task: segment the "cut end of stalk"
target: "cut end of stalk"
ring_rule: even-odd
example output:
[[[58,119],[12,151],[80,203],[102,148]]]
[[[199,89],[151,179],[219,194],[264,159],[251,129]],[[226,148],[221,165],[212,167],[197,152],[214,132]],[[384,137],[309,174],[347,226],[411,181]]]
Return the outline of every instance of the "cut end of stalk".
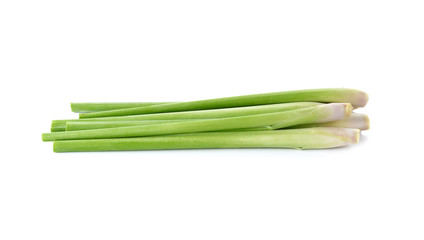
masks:
[[[363,128],[360,129],[362,130],[369,130],[370,128],[370,120],[368,116],[369,115],[365,115],[365,113],[363,116],[365,121],[364,121],[365,123],[363,127]]]
[[[331,127],[333,128],[325,128],[327,132],[335,136],[336,136],[350,144],[355,144],[359,142],[360,136],[360,131],[359,129],[341,128],[335,127]]]
[[[43,133],[42,136],[42,141],[47,141],[48,136],[46,134],[48,133]]]
[[[51,141],[55,140],[51,137],[51,133],[43,133],[42,136],[42,141],[46,142],[47,141]]]
[[[351,104],[349,103],[330,103],[332,104],[327,104],[322,106],[322,107],[327,108],[329,113],[327,118],[322,119],[321,123],[322,122],[329,122],[338,121],[344,119],[348,117],[352,114],[353,108]]]
[[[356,100],[355,104],[355,108],[365,107],[369,99],[369,97],[367,93],[360,91],[358,91]]]
[[[53,152],[57,153],[64,152],[60,150],[60,142],[59,145],[57,141],[54,141],[53,144]]]
[[[71,111],[74,112],[75,111],[74,107],[74,103],[72,101],[70,104]]]
[[[370,122],[368,116],[365,114],[356,113],[352,113],[349,118],[348,118],[337,123],[338,122],[332,123],[336,126],[350,128],[362,130],[368,130],[369,128]]]
[[[65,124],[65,131],[70,131],[71,129],[70,128],[70,124],[71,123],[67,122]]]

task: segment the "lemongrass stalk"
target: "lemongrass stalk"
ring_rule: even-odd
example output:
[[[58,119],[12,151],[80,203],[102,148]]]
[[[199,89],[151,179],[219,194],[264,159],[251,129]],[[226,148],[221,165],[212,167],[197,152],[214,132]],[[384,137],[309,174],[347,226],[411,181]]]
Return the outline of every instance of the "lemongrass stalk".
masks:
[[[66,123],[66,131],[74,131],[96,129],[108,128],[123,127],[143,125],[160,124],[168,120],[151,120],[149,121],[85,121],[73,122],[71,121]],[[368,130],[370,126],[370,122],[368,117],[366,114],[356,113],[352,113],[349,117],[335,122],[320,123],[306,124],[289,127],[292,128],[300,128],[323,127],[332,127],[351,128],[358,129],[363,131]],[[195,120],[190,120],[169,120],[169,122],[186,121],[197,121]],[[248,130],[267,130],[262,128],[254,128]]]
[[[172,102],[72,102],[71,104],[71,108],[72,112],[79,113],[84,113],[102,111],[106,111],[111,110],[128,108],[141,107],[156,105],[161,104],[167,104]]]
[[[151,125],[165,123],[179,122],[186,121],[196,121],[194,120],[149,120],[147,121],[70,121],[66,122],[66,131],[73,131],[86,130],[97,129],[112,128],[121,127],[132,126],[147,125]]]
[[[116,117],[94,118],[67,120],[53,120],[51,130],[53,132],[65,131],[66,126],[66,122],[83,121],[122,121],[159,120],[204,119],[221,118],[241,116],[246,115],[261,114],[282,111],[288,111],[320,105],[322,103],[308,102],[296,102],[294,103],[272,104],[266,105],[243,107],[219,109],[206,110],[190,111],[179,112],[163,113],[150,114],[127,116]]]
[[[156,123],[154,119],[149,121],[85,121],[73,122],[71,121],[66,123],[66,131],[88,130],[93,129],[111,128],[128,126],[147,125],[154,124],[158,124],[162,123],[168,120],[157,120]],[[290,127],[291,128],[300,128],[323,127],[333,127],[350,128],[362,130],[368,130],[370,125],[369,118],[366,114],[353,113],[345,119],[333,122],[321,123],[299,125]],[[246,130],[265,130],[267,129],[261,128],[251,128]],[[169,122],[176,121],[190,121],[190,120],[169,120]],[[192,122],[196,120],[191,120]]]
[[[155,123],[153,119],[149,124],[149,122],[139,121],[96,121],[82,122],[67,122],[66,125],[66,131],[74,131],[87,130],[98,129],[111,128],[131,126],[148,125],[160,124],[164,122]],[[265,127],[261,127],[242,129],[245,131],[249,131],[270,130],[274,130],[270,127],[269,126]],[[169,120],[169,122],[195,121],[197,120]],[[167,120],[162,120],[165,121]]]
[[[329,128],[313,128],[282,130],[249,132],[216,132],[147,137],[133,138],[101,139],[61,141],[55,141],[53,145],[54,152],[76,152],[99,151],[160,150],[161,149],[195,149],[218,148],[283,148],[306,149],[322,149],[339,147],[357,143],[360,137],[359,130],[355,129],[338,128],[333,127]]]
[[[111,128],[128,126],[147,125],[176,122],[187,121],[194,121],[198,119],[188,119],[166,120],[146,120],[136,121],[138,120],[130,121],[92,121],[93,119],[86,119],[91,121],[81,120],[70,120],[63,123],[59,121],[63,120],[54,120],[52,124],[52,132],[69,131],[87,130],[96,129]],[[348,128],[359,129],[363,131],[369,129],[370,125],[369,117],[367,115],[358,113],[352,113],[348,118],[333,122],[323,123],[307,124],[288,127],[293,129],[298,128],[323,127],[335,127]],[[268,128],[250,128],[244,130],[268,130]]]
[[[369,99],[366,93],[358,90],[350,89],[336,88],[334,89],[320,89],[302,90],[281,92],[258,94],[231,97],[185,102],[173,103],[141,107],[130,108],[80,114],[80,118],[87,118],[106,117],[145,114],[196,110],[224,108],[237,107],[258,105],[282,103],[295,102],[319,102],[330,103],[334,102],[341,103],[350,103],[355,107],[364,107]]]
[[[370,126],[370,124],[369,117],[365,114],[355,113],[353,113],[347,118],[339,121],[323,123],[307,124],[294,126],[290,128],[301,128],[320,127],[335,127],[350,128],[362,130],[368,130]]]
[[[87,123],[96,122],[100,123],[100,122],[104,123],[111,122],[119,122],[117,121],[107,121],[103,119],[99,119],[97,120],[99,121],[94,121],[98,119],[80,119],[59,120],[53,120],[51,126],[51,132],[57,132],[66,131],[66,127],[68,123],[72,122],[73,123]],[[138,125],[147,125],[154,124],[167,123],[185,121],[193,121],[197,119],[176,119],[174,120],[150,120],[130,121],[132,120],[124,121],[118,121],[121,122],[138,122],[137,126]],[[84,129],[79,129],[82,130]]]
[[[352,111],[352,106],[348,103],[334,103],[332,104],[326,104],[313,107],[296,110],[272,113],[226,118],[200,120],[189,122],[180,122],[124,127],[76,131],[45,133],[42,136],[43,141],[69,140],[86,139],[111,138],[137,137],[148,136],[189,133],[213,131],[271,126],[273,129],[303,124],[326,122],[341,120],[349,116]]]

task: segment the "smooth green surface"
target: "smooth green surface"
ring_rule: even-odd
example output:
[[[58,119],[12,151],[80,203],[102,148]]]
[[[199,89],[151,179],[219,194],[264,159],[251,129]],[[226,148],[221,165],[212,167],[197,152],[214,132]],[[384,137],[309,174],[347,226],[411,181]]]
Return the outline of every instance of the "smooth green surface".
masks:
[[[149,121],[92,121],[66,122],[66,131],[88,130],[93,129],[113,128],[117,127],[132,126],[144,125],[159,124],[164,122],[162,121],[155,122],[155,120]],[[348,118],[333,122],[321,123],[298,125],[289,128],[300,128],[323,127],[333,127],[350,128],[362,130],[368,130],[370,125],[368,116],[364,114],[356,113],[352,113]],[[260,128],[251,128],[246,130],[264,130],[266,129]],[[189,120],[169,120],[169,122],[186,121],[191,121]]]
[[[66,131],[66,127],[68,123],[72,122],[73,123],[89,123],[93,122],[98,123],[103,122],[101,123],[114,122],[119,122],[117,121],[112,121],[101,119],[100,118],[97,122],[96,120],[98,119],[72,119],[68,120],[53,120],[51,126],[51,132],[59,132]],[[121,122],[138,122],[137,126],[138,125],[147,125],[152,124],[167,123],[185,121],[195,121],[195,119],[177,119],[173,120],[143,120],[135,121],[137,120],[131,121],[132,120],[124,121],[118,121]]]
[[[248,132],[220,132],[189,134],[134,138],[100,139],[63,141],[56,141],[53,145],[54,152],[72,152],[95,151],[117,151],[140,150],[175,149],[223,148],[285,148],[308,149],[316,149],[340,147],[350,144],[357,143],[359,139],[359,130],[354,129],[334,128],[306,128],[301,129],[266,131]]]
[[[155,105],[173,103],[171,102],[75,102],[71,103],[71,108],[72,112],[79,113],[95,112],[100,111],[106,111],[111,110],[128,108],[141,107],[142,107]]]
[[[162,135],[201,132],[248,128],[261,127],[268,126],[280,128],[302,124],[306,124],[340,120],[345,118],[351,114],[351,104],[334,104],[326,104],[313,107],[296,110],[273,113],[252,115],[228,118],[211,119],[188,122],[165,123],[161,124],[124,127],[90,130],[61,132],[45,133],[41,136],[44,141],[83,139],[113,138],[132,137]]]
[[[56,132],[65,131],[66,126],[66,122],[91,121],[123,121],[168,120],[185,119],[183,120],[192,119],[206,119],[219,118],[234,117],[246,115],[260,114],[293,110],[315,106],[321,105],[321,103],[309,102],[297,102],[293,103],[273,104],[256,106],[232,108],[205,110],[190,111],[166,113],[162,113],[139,115],[115,117],[96,118],[61,120],[52,120],[51,132]]]
[[[147,125],[158,124],[162,123],[168,120],[158,121],[152,120],[150,121],[85,121],[73,122],[71,121],[66,123],[66,131],[88,130],[93,129],[111,128],[129,126]],[[350,128],[362,130],[368,130],[370,125],[369,121],[369,117],[365,114],[356,113],[352,113],[349,117],[338,121],[322,123],[308,124],[299,125],[290,127],[291,128],[299,128],[322,127],[333,127]],[[169,120],[169,122],[186,121],[190,121],[190,120]],[[263,129],[261,128],[253,128],[252,130]],[[191,120],[192,122],[196,120]]]
[[[102,117],[121,116],[143,114],[169,112],[211,109],[235,107],[259,105],[294,102],[320,102],[329,103],[333,102],[342,103],[350,103],[355,107],[364,107],[369,99],[366,93],[358,90],[339,88],[335,88],[333,89],[318,89],[302,90],[281,92],[258,94],[239,96],[195,101],[174,103],[141,107],[121,109],[114,110],[80,114],[80,118],[91,118]]]
[[[194,120],[151,120],[149,121],[83,121],[73,122],[71,121],[66,123],[66,131],[73,131],[84,130],[97,129],[112,128],[121,127],[132,126],[147,125],[151,125],[165,123],[179,122],[188,121],[196,121]]]
[[[123,122],[115,121],[91,121],[89,122],[67,122],[66,125],[66,131],[77,131],[84,130],[99,129],[112,128],[121,127],[132,126],[147,125],[151,125],[163,123],[164,122],[154,123],[154,121],[147,123],[143,121],[139,122],[140,121],[121,121]],[[251,128],[243,129],[243,131],[249,131],[268,130],[272,130],[272,128],[268,127],[257,127],[255,128]],[[177,120],[171,121],[171,119],[170,122],[194,121],[197,121],[195,120]]]

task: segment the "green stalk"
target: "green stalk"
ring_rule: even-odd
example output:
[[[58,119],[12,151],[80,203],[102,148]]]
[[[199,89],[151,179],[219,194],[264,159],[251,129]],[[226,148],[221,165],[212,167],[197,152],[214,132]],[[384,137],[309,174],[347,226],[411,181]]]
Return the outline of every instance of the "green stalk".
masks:
[[[196,110],[224,108],[237,107],[258,105],[282,103],[295,102],[319,102],[330,103],[334,102],[341,103],[350,103],[355,107],[361,107],[365,106],[368,100],[367,94],[361,91],[352,89],[319,89],[303,90],[280,92],[229,97],[196,101],[172,103],[159,105],[121,109],[114,110],[80,114],[80,118],[87,118],[106,117],[145,114]]]
[[[108,128],[125,127],[129,126],[150,125],[176,122],[191,121],[195,121],[197,120],[192,120],[186,119],[188,120],[157,120],[135,121],[68,121],[66,124],[66,131],[77,131],[82,130],[101,129]]]
[[[63,132],[45,133],[41,136],[44,141],[68,140],[86,139],[113,138],[135,137],[161,135],[190,133],[212,131],[261,127],[270,126],[274,129],[279,128],[303,124],[326,122],[341,120],[349,116],[352,111],[352,106],[348,103],[335,103],[331,104],[326,104],[313,107],[289,111],[245,116],[226,118],[200,120],[188,122],[162,123],[164,124],[134,126],[113,128]]]
[[[86,130],[95,129],[112,128],[130,126],[147,125],[164,123],[165,120],[157,120],[156,123],[154,119],[149,121],[85,121],[73,122],[71,121],[66,123],[66,131],[71,131]],[[333,122],[323,123],[307,124],[294,126],[289,128],[299,128],[322,127],[331,127],[350,128],[364,130],[368,130],[370,125],[369,119],[367,115],[358,113],[353,113],[345,119]],[[186,121],[197,121],[195,120],[168,120],[169,122]],[[252,128],[248,130],[267,130],[262,128]]]
[[[72,103],[71,104],[71,108],[72,112],[79,113],[95,112],[100,111],[106,111],[111,110],[128,108],[141,107],[156,105],[163,104],[167,104],[172,102],[74,102]]]
[[[83,121],[120,121],[161,120],[192,119],[204,119],[221,118],[241,116],[248,115],[269,113],[281,111],[287,111],[321,105],[321,103],[309,102],[297,102],[293,103],[273,104],[266,105],[245,107],[231,108],[207,110],[189,111],[180,112],[162,113],[139,115],[116,117],[92,118],[73,120],[53,120],[51,130],[53,132],[65,131],[66,122]]]
[[[307,124],[294,126],[290,128],[301,128],[320,127],[335,127],[350,128],[364,130],[368,130],[370,126],[370,123],[369,118],[367,115],[358,113],[353,113],[347,118],[339,121],[323,123]]]
[[[284,148],[307,149],[318,149],[339,147],[359,142],[359,130],[355,129],[335,128],[307,128],[305,129],[298,129],[267,131],[247,132],[221,132],[201,133],[178,135],[132,138],[104,139],[78,140],[64,141],[55,141],[53,145],[54,152],[75,152],[98,151],[117,151],[140,150],[177,149],[194,149],[217,148]]]
[[[160,124],[164,122],[155,123],[153,119],[149,124],[149,122],[139,121],[100,121],[78,122],[67,122],[66,125],[66,131],[78,131],[82,130],[103,129],[108,128],[125,127],[129,126],[150,125]],[[268,127],[255,127],[257,128],[252,128],[242,129],[245,131],[272,130],[274,130],[272,128]],[[169,120],[169,122],[195,121],[197,120]],[[161,121],[165,121],[167,120],[163,120]]]
[[[117,121],[111,121],[103,119],[97,119],[99,120],[92,118],[94,119],[79,119],[59,120],[53,120],[51,126],[51,132],[59,132],[66,131],[67,129],[67,124],[72,122],[73,123],[87,123],[96,122],[100,123],[115,122],[119,122]],[[154,124],[167,123],[183,121],[193,121],[196,119],[176,119],[174,120],[150,120],[130,121],[132,120],[124,121],[118,121],[121,122],[137,122],[140,123],[136,125],[145,125]],[[82,130],[84,129],[80,129],[78,130]]]

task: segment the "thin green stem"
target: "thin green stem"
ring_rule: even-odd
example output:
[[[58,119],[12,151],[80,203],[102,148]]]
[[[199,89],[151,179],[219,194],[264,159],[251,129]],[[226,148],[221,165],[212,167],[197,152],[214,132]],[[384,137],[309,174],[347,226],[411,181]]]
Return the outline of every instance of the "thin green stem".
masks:
[[[167,120],[152,120],[148,121],[79,121],[75,122],[71,121],[66,123],[66,131],[71,131],[86,130],[95,129],[112,128],[129,126],[148,125],[160,124]],[[333,127],[350,128],[364,130],[369,130],[369,119],[367,115],[358,113],[352,113],[348,118],[337,121],[324,123],[307,124],[294,126],[289,128],[299,128],[322,127]],[[195,120],[168,120],[169,122],[188,121],[197,121]],[[252,128],[251,130],[267,130],[262,128]]]
[[[368,100],[367,94],[361,91],[352,89],[336,89],[319,89],[303,90],[280,92],[229,97],[196,101],[173,103],[143,107],[139,107],[114,110],[80,114],[80,118],[87,118],[108,117],[145,114],[196,110],[226,108],[258,105],[282,103],[295,102],[317,102],[330,103],[334,102],[341,103],[350,103],[355,107],[361,107],[365,106]]]
[[[72,102],[71,104],[71,108],[72,112],[79,113],[83,113],[94,112],[121,109],[127,108],[142,107],[163,104],[173,103],[171,102]]]
[[[152,125],[166,123],[178,122],[189,121],[195,121],[197,120],[192,120],[186,119],[188,120],[157,120],[135,121],[70,121],[66,122],[66,131],[74,131],[85,130],[98,129],[111,128],[122,127],[131,126],[148,125]]]
[[[315,106],[321,105],[321,103],[309,102],[296,102],[294,103],[272,104],[266,105],[220,109],[189,111],[180,112],[162,113],[138,115],[115,117],[94,118],[67,120],[53,120],[51,130],[53,132],[65,131],[66,124],[67,122],[90,121],[132,121],[159,120],[204,119],[221,118],[234,117],[248,115],[260,114],[276,112],[293,110]]]
[[[152,125],[147,125],[101,129],[77,131],[46,133],[42,134],[42,139],[46,141],[87,139],[110,138],[137,137],[146,136],[176,134],[225,130],[271,126],[274,129],[303,124],[326,122],[340,120],[349,116],[352,111],[352,106],[348,103],[334,103],[332,104],[326,104],[313,107],[296,110],[273,113],[261,114],[244,116],[227,118],[201,120],[190,122],[183,122],[167,123]]]
[[[306,128],[304,129],[298,129],[267,131],[245,132],[221,132],[201,133],[150,137],[130,138],[104,139],[78,140],[64,141],[55,141],[53,147],[55,152],[75,152],[98,151],[118,151],[141,150],[174,149],[193,149],[216,148],[284,148],[307,149],[318,149],[339,147],[351,144],[357,143],[359,139],[359,130],[355,129],[335,128]]]
[[[151,122],[137,121],[101,121],[95,122],[97,121],[81,122],[67,122],[66,125],[66,131],[78,131],[83,130],[102,129],[109,128],[124,127],[131,126],[148,125],[152,125],[164,123],[161,121],[168,121],[166,120],[157,120],[161,122],[157,122],[159,123],[153,122],[156,120],[151,120]],[[266,127],[261,127],[242,129],[245,131],[272,130],[274,130],[270,127],[268,126]],[[195,120],[169,120],[169,122],[197,121]]]

